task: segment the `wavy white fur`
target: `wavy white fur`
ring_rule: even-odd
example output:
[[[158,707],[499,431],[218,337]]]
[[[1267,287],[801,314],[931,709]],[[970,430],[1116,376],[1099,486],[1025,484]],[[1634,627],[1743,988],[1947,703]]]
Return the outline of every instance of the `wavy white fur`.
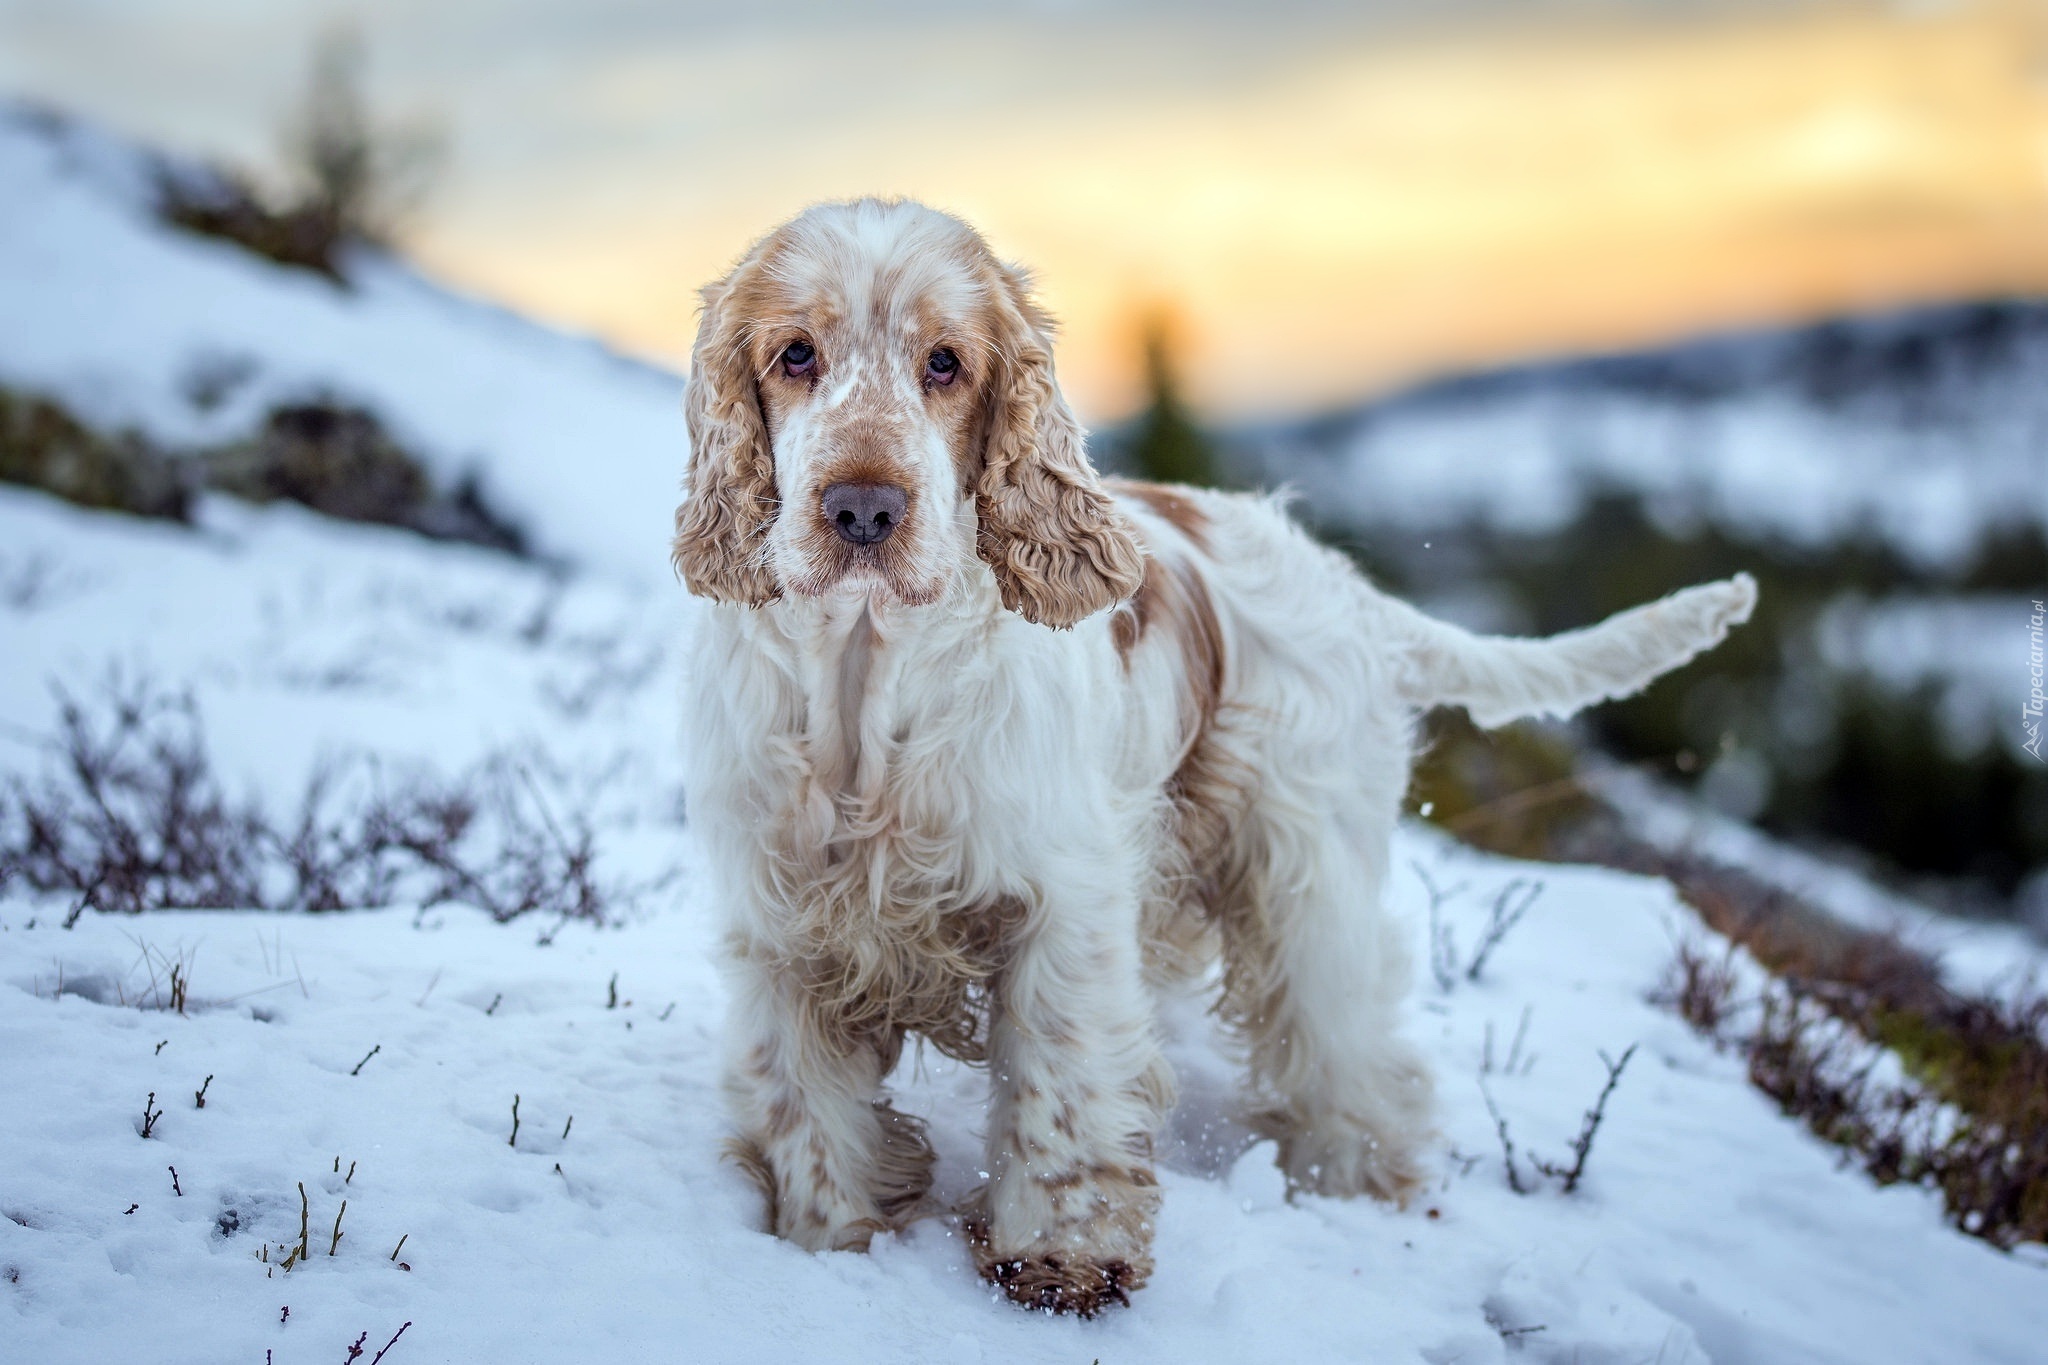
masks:
[[[815,209],[765,238],[707,298],[689,401],[694,452],[676,559],[691,588],[715,601],[691,637],[688,687],[689,805],[724,912],[732,997],[727,1072],[737,1155],[763,1187],[774,1232],[810,1248],[852,1248],[924,1211],[932,1156],[918,1124],[889,1107],[883,1084],[910,1033],[989,1068],[988,1188],[967,1222],[979,1269],[1021,1303],[1087,1314],[1124,1299],[1148,1277],[1156,1192],[1149,1151],[1173,1089],[1154,1025],[1158,993],[1223,963],[1219,1008],[1245,1050],[1248,1104],[1296,1188],[1401,1201],[1416,1188],[1431,1127],[1431,1078],[1398,1027],[1409,962],[1380,895],[1420,711],[1458,703],[1486,726],[1627,694],[1717,642],[1754,604],[1748,577],[1701,586],[1550,641],[1477,638],[1387,597],[1294,525],[1276,500],[1096,479],[1052,376],[1048,325],[1025,287],[962,223],[917,205],[864,201]],[[885,546],[837,540],[819,507],[822,489],[849,478],[903,487],[910,510]],[[943,347],[959,367],[942,381],[930,358]]]

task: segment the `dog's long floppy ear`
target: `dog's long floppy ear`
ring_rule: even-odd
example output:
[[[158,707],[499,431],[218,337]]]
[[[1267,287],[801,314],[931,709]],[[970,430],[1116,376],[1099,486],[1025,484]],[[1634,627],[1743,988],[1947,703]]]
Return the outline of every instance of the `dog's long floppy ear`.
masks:
[[[772,453],[747,350],[744,320],[731,302],[735,286],[754,263],[751,258],[724,281],[703,290],[704,311],[695,342],[684,410],[692,449],[684,501],[676,512],[671,561],[691,592],[726,603],[760,607],[781,594],[765,562],[766,534],[778,508]]]
[[[1065,629],[1135,593],[1143,580],[1143,554],[1133,525],[1113,504],[1085,456],[1084,433],[1059,390],[1054,372],[1049,321],[1030,299],[1028,275],[1005,266],[997,309],[998,373],[991,387],[984,461],[973,491],[978,515],[977,553],[994,571],[1005,606],[1037,624]]]

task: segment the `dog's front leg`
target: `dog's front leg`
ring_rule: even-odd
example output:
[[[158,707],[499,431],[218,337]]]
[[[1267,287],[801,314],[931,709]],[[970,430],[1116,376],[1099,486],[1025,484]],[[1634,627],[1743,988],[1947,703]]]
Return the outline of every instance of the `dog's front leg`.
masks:
[[[1171,1078],[1157,1045],[1136,947],[1136,899],[1106,903],[1097,895],[1042,905],[996,985],[990,1040],[993,1099],[988,1133],[988,1203],[969,1228],[980,1271],[1024,1305],[1090,1316],[1142,1285],[1151,1270],[1150,1244],[1159,1197],[1151,1165],[1151,1134],[1170,1100]]]
[[[932,1156],[920,1122],[896,1112],[881,1097],[881,1083],[899,1048],[897,1036],[837,1027],[808,994],[793,968],[740,950],[728,970],[733,994],[728,1030],[727,1097],[738,1131],[730,1150],[765,1191],[773,1233],[812,1250],[865,1249],[876,1231],[899,1226],[921,1206],[931,1177]]]

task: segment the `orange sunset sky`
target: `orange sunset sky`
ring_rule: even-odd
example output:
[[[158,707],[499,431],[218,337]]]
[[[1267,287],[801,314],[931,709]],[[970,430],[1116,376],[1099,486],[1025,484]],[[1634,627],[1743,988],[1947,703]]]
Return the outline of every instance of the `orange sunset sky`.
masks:
[[[791,7],[777,23],[735,20],[716,7],[679,3],[659,25],[614,0],[575,6],[452,0],[431,19],[400,5],[281,6],[261,21],[223,0],[197,0],[198,35],[147,3],[112,7],[158,57],[150,72],[128,71],[47,5],[0,9],[0,85],[56,98],[146,136],[261,163],[319,26],[348,19],[368,40],[379,104],[431,115],[447,129],[454,155],[410,245],[436,276],[670,362],[687,354],[695,291],[766,227],[812,200],[862,193],[906,193],[965,214],[1007,255],[1032,263],[1066,329],[1060,360],[1070,389],[1092,418],[1118,417],[1134,403],[1135,319],[1158,308],[1177,318],[1191,395],[1215,416],[1307,410],[1450,369],[1528,355],[1632,345],[1712,328],[1967,295],[2048,292],[2048,3],[1400,7],[1362,19],[1340,6],[1023,5]],[[273,54],[257,75],[218,56],[236,45]]]

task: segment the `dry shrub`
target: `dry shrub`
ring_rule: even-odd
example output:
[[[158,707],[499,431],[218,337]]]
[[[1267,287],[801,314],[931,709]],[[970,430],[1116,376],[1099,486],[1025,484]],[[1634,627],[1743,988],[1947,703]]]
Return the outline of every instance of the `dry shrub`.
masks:
[[[2012,1003],[1958,998],[1938,1018],[1887,1007],[1870,992],[1831,983],[1772,980],[1751,1000],[1737,1001],[1726,961],[1682,944],[1658,997],[1718,1044],[1741,1051],[1752,1083],[1816,1134],[1839,1147],[1878,1184],[1915,1183],[1939,1188],[1951,1223],[2002,1248],[2048,1240],[2048,997],[2031,996]],[[1886,1058],[1896,1058],[1903,1076],[1887,1079]],[[1753,1026],[1737,1027],[1736,1017],[1754,1017]]]
[[[435,538],[476,544],[524,555],[528,542],[521,528],[490,505],[477,478],[469,476],[447,491],[438,490],[421,461],[397,442],[373,413],[331,398],[318,397],[273,408],[253,438],[208,453],[203,459],[209,486],[258,502],[288,500],[341,519],[404,527]]]
[[[594,923],[653,888],[602,880],[596,870],[596,831],[579,810],[558,814],[536,777],[534,761],[496,754],[451,780],[419,774],[395,781],[362,755],[326,765],[313,775],[292,819],[280,822],[255,803],[231,801],[209,763],[200,713],[189,696],[113,681],[95,709],[61,694],[61,727],[51,746],[55,760],[38,783],[15,779],[0,802],[0,888],[14,881],[74,898],[68,924],[88,909],[124,913],[177,908],[252,908],[322,912],[414,902],[427,906],[454,901],[476,905],[501,922],[535,913]]]
[[[67,695],[61,696],[56,771],[38,788],[14,781],[4,834],[0,836],[0,878],[75,895],[78,909],[136,910],[172,906],[264,905],[261,873],[266,827],[254,808],[231,805],[211,775],[191,697],[109,684],[103,714],[94,716]]]
[[[358,35],[336,28],[319,39],[300,106],[283,133],[283,184],[267,195],[247,174],[229,169],[161,164],[157,176],[158,213],[168,222],[185,230],[222,239],[277,264],[315,271],[345,287],[344,255],[352,244],[389,245],[426,196],[442,160],[442,140],[430,127],[390,123],[371,112],[365,90],[366,51]]]
[[[1717,1037],[1731,1011],[1738,982],[1734,962],[1735,946],[1732,942],[1718,955],[1707,949],[1697,937],[1682,940],[1662,982],[1650,996],[1652,1002],[1674,1010],[1698,1031]]]
[[[106,435],[92,431],[58,404],[37,394],[16,392],[0,386],[0,481],[40,488],[80,505],[179,520],[188,517],[191,491],[184,473],[173,459],[132,433]]]
[[[436,539],[475,544],[523,556],[529,553],[528,537],[521,526],[492,503],[474,470],[445,487],[436,482],[421,459],[400,443],[372,412],[331,396],[314,394],[272,407],[249,437],[211,448],[169,451],[133,432],[97,432],[50,395],[0,388],[0,481],[39,488],[80,505],[176,520],[189,520],[192,497],[203,486],[257,502],[291,500],[334,518],[402,527]],[[230,363],[215,357],[196,365],[187,380],[196,393],[215,394],[219,385],[241,383]]]
[[[272,208],[244,175],[220,168],[160,170],[157,187],[158,211],[165,221],[186,231],[221,239],[274,263],[315,272],[341,284],[340,251],[346,239],[339,221],[320,203],[293,204]]]

